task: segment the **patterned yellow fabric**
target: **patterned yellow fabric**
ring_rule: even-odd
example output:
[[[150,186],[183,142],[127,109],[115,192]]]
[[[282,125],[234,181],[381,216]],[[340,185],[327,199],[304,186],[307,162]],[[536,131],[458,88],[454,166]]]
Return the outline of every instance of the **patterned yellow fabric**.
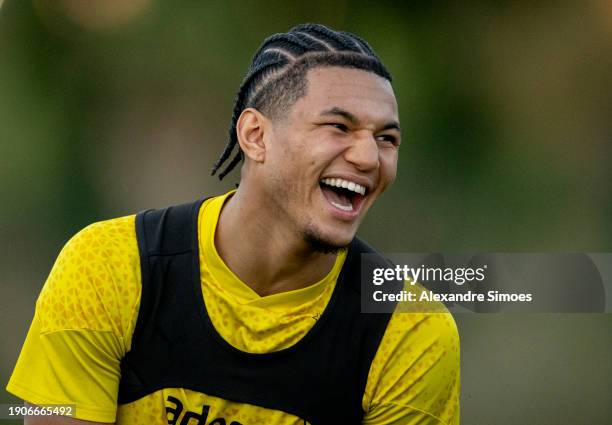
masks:
[[[129,404],[117,406],[117,390],[120,377],[119,366],[122,357],[129,349],[140,302],[140,267],[135,231],[135,215],[92,224],[81,231],[68,242],[60,254],[37,301],[36,313],[7,390],[33,404],[76,404],[76,417],[84,420],[125,424],[205,423],[298,425],[304,422],[286,413],[234,402],[179,388],[163,389]],[[392,317],[371,367],[363,400],[364,424],[459,424],[459,341],[454,321],[449,314],[396,313]],[[332,270],[324,279],[304,289],[260,297],[232,273],[219,256],[214,245],[214,234],[221,207],[230,193],[205,202],[200,211],[199,232],[202,288],[211,320],[221,337],[240,350],[256,353],[275,351],[292,345],[308,332],[329,300],[347,252],[340,253]]]
[[[240,350],[253,353],[261,353],[280,350],[296,343],[315,323],[313,317],[317,317],[325,308],[333,292],[337,278],[344,262],[346,251],[342,251],[338,256],[331,272],[320,281],[308,287],[302,289],[261,297],[242,281],[231,271],[220,257],[214,245],[214,233],[217,226],[218,214],[211,217],[200,214],[199,220],[200,236],[200,257],[202,286],[204,297],[213,325],[228,342]],[[215,211],[220,211],[225,198],[219,197],[212,200],[207,207]]]

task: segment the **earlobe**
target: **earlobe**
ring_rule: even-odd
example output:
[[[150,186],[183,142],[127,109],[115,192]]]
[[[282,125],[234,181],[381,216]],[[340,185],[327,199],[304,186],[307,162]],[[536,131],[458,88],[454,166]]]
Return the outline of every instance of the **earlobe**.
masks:
[[[237,122],[236,129],[238,141],[242,151],[246,157],[256,162],[264,162],[265,158],[266,148],[264,135],[265,133],[267,118],[257,110],[253,108],[248,108],[243,110]]]

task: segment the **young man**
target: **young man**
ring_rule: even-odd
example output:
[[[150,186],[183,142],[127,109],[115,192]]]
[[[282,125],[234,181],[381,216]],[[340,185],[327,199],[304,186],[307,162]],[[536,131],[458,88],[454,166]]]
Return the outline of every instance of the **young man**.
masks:
[[[361,314],[358,284],[360,253],[370,250],[355,237],[358,226],[376,199],[395,180],[400,134],[398,112],[390,75],[366,42],[353,35],[310,24],[268,38],[257,52],[239,92],[230,129],[230,140],[213,173],[236,151],[220,178],[243,160],[239,188],[224,195],[189,204],[96,223],[82,230],[64,247],[40,295],[31,328],[7,390],[33,405],[74,404],[77,419],[95,423],[142,424],[417,424],[458,424],[459,346],[455,324],[449,314]],[[84,423],[68,417],[29,417],[25,423]]]

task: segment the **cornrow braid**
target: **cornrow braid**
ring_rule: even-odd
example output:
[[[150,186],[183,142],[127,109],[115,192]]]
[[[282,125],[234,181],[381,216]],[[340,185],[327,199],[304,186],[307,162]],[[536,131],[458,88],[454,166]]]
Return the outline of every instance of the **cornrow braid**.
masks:
[[[286,33],[274,34],[265,40],[254,55],[249,69],[236,95],[229,131],[229,140],[220,156],[213,166],[212,175],[216,174],[238,148],[233,157],[218,175],[221,180],[244,159],[237,137],[236,126],[242,111],[250,107],[257,109],[265,115],[274,118],[285,112],[301,97],[306,93],[306,76],[308,70],[321,66],[336,66],[366,70],[392,81],[392,77],[368,43],[356,35],[346,32],[338,32],[318,24],[299,24]]]
[[[252,81],[269,68],[270,69],[284,66],[288,60],[283,61],[280,56],[285,56],[278,52],[265,52],[260,56],[266,56],[270,57],[272,53],[276,53],[279,57],[275,59],[271,58],[267,61],[259,59],[260,64],[252,68],[243,81],[237,94],[232,117],[230,129],[230,139],[221,155],[214,165],[211,175],[214,175],[220,167],[229,157],[237,144],[237,139],[235,134],[236,130],[236,124],[241,113],[246,107],[246,100],[252,91],[253,87]],[[220,180],[227,174],[237,165],[236,157],[239,156],[242,158],[242,153],[240,150],[231,162],[232,167],[226,167],[225,171],[219,174]]]

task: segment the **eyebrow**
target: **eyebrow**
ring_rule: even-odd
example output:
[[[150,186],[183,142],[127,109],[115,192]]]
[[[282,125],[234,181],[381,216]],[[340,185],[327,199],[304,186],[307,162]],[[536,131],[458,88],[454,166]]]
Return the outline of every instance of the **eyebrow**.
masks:
[[[359,123],[359,119],[355,115],[350,112],[338,107],[333,107],[328,109],[321,112],[320,116],[338,116],[342,117],[348,121],[353,124]],[[382,131],[390,129],[394,129],[401,132],[400,128],[399,123],[395,121],[392,121],[385,124],[381,129]]]

